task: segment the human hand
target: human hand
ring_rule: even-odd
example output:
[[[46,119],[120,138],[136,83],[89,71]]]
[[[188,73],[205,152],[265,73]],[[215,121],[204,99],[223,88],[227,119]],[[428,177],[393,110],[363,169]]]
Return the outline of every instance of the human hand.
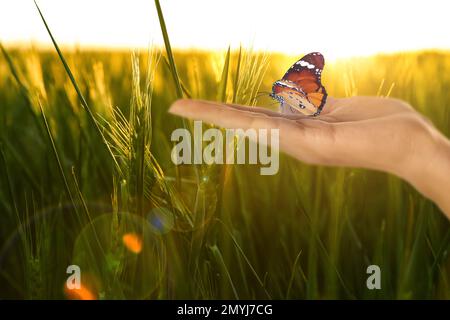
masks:
[[[172,105],[170,112],[187,118],[205,121],[227,128],[258,129],[269,129],[278,128],[280,132],[280,149],[290,155],[306,163],[333,166],[359,167],[384,171],[397,175],[410,183],[422,193],[437,203],[450,219],[450,197],[446,190],[450,190],[450,142],[426,119],[405,102],[396,99],[376,97],[329,98],[321,114],[315,117],[300,115],[284,114],[257,107],[251,107],[196,100],[179,100]]]

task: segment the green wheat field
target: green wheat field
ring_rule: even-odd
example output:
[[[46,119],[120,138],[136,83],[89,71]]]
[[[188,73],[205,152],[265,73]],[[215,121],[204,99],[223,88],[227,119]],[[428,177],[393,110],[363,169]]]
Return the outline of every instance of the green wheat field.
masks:
[[[295,57],[253,51],[249,45],[222,52],[172,51],[168,34],[160,11],[161,27],[166,46],[137,51],[67,49],[2,46],[0,58],[0,299],[58,299],[75,298],[65,289],[68,265],[80,266],[83,290],[77,298],[115,299],[450,299],[450,223],[435,205],[398,178],[384,173],[359,169],[329,168],[306,165],[281,154],[279,174],[261,177],[258,165],[173,165],[170,156],[173,145],[169,137],[175,128],[192,128],[192,123],[168,114],[168,107],[179,97],[189,97],[277,108],[267,96],[257,97],[259,92],[271,91],[271,86],[304,52]],[[322,80],[330,96],[377,95],[403,98],[432,121],[446,136],[450,137],[450,52],[427,51],[338,60],[327,63]],[[381,290],[368,290],[366,268],[373,263],[381,267]]]

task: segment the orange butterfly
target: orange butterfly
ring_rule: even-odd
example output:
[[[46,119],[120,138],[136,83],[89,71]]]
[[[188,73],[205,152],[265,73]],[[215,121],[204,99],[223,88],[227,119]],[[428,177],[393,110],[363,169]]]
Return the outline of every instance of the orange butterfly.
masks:
[[[281,80],[276,81],[273,85],[270,96],[274,99],[280,102],[280,111],[284,113],[299,113],[316,116],[321,112],[326,102],[327,94],[325,88],[321,83],[321,75],[324,65],[324,58],[320,52],[314,52],[306,55],[295,63],[286,73]]]

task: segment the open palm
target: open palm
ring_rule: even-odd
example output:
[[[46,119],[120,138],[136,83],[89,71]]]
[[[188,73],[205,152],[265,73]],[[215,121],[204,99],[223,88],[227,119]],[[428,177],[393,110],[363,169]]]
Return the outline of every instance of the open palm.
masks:
[[[197,100],[179,100],[172,105],[170,112],[192,119],[201,120],[227,128],[280,129],[280,149],[290,155],[306,163],[333,166],[343,166],[367,168],[389,172],[401,177],[413,184],[418,190],[435,201],[450,212],[450,199],[437,199],[436,186],[448,188],[450,183],[447,178],[442,179],[442,172],[450,172],[450,143],[430,122],[406,103],[398,99],[375,97],[352,97],[348,98],[329,98],[321,114],[315,117],[280,113],[261,108]]]

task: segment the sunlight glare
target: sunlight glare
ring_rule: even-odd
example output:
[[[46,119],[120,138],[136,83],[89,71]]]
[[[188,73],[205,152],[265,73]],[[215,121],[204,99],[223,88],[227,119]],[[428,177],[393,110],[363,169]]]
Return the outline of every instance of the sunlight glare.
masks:
[[[429,48],[450,49],[450,20],[446,16],[450,10],[449,2],[436,0],[420,1],[416,0],[406,1],[379,0],[375,1],[341,0],[304,1],[286,0],[275,1],[203,0],[184,1],[178,0],[160,0],[172,44],[176,48],[226,49],[230,45],[236,50],[241,42],[245,47],[253,44],[256,49],[280,52],[297,55],[311,51],[320,51],[330,58]],[[83,47],[109,47],[146,48],[151,41],[162,46],[161,32],[153,0],[126,0],[37,0],[57,40],[64,45],[79,45]],[[0,4],[0,40],[7,43],[34,44],[51,44],[32,0],[2,0]]]

